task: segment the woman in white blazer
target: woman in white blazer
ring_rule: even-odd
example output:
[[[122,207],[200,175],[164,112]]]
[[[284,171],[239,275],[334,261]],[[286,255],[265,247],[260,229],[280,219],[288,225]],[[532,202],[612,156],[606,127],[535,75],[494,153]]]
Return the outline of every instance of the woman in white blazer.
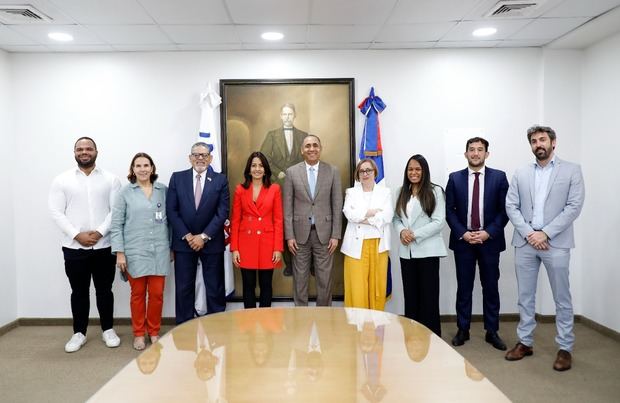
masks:
[[[384,186],[375,184],[375,179],[378,173],[377,167],[372,159],[363,159],[357,165],[355,172],[356,185],[346,190],[343,212],[348,221],[342,244],[341,251],[344,255],[345,307],[354,307],[380,310],[384,309],[386,298],[388,256],[390,247],[391,223],[393,216],[393,207],[390,189]]]
[[[416,154],[409,159],[405,168],[403,183],[398,197],[394,219],[394,226],[400,238],[399,253],[403,285],[405,308],[405,316],[421,323],[441,337],[441,332],[439,312],[439,258],[448,255],[441,232],[445,224],[445,198],[443,189],[431,182],[428,163],[422,155]]]

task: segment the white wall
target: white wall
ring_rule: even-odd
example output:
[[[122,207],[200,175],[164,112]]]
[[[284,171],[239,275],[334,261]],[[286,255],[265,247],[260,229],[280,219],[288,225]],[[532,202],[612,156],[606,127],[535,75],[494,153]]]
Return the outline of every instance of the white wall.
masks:
[[[541,95],[542,105],[542,113],[540,122],[552,127],[557,132],[556,155],[568,161],[581,162],[581,87],[583,51],[576,51],[545,49],[543,53],[543,59],[541,75],[542,81]],[[575,224],[576,230],[576,243],[578,247],[572,251],[570,270],[570,280],[574,306],[578,313],[582,301],[583,291],[581,287],[583,279],[583,267],[581,257],[581,229],[583,220],[577,220]],[[547,315],[555,315],[555,306],[546,272],[543,268],[539,273],[537,300],[537,312]],[[522,135],[523,144],[527,147],[526,134]]]
[[[583,253],[583,314],[593,320],[615,330],[620,332],[620,315],[617,310],[620,305],[620,294],[618,290],[620,286],[620,235],[617,230],[620,219],[620,210],[617,205],[620,198],[619,180],[616,175],[618,152],[620,148],[620,81],[617,76],[620,71],[620,33],[586,49],[584,60],[582,138],[582,149],[583,171],[587,181],[586,203],[580,219],[583,224],[583,235],[581,240]]]
[[[1,253],[3,262],[0,266],[0,326],[7,324],[17,318],[17,307],[16,276],[14,232],[13,205],[13,176],[11,172],[15,170],[13,164],[14,136],[11,125],[11,65],[10,56],[5,52],[0,50],[0,170],[3,174],[0,178],[0,189],[2,189],[2,197],[0,197],[0,240]]]
[[[465,167],[464,141],[471,134],[481,133],[491,141],[489,165],[506,171],[510,178],[516,168],[533,159],[523,133],[532,123],[543,122],[547,115],[566,130],[559,143],[568,150],[578,139],[572,110],[551,112],[554,97],[575,96],[574,79],[579,79],[578,68],[557,76],[545,71],[545,64],[562,69],[562,60],[573,62],[578,58],[571,52],[548,54],[539,49],[464,49],[460,50],[257,52],[73,54],[17,54],[12,57],[14,90],[15,150],[45,150],[42,154],[30,156],[14,175],[14,190],[18,286],[18,317],[70,317],[69,288],[64,273],[57,232],[48,216],[45,199],[28,181],[37,176],[42,184],[49,184],[56,174],[74,165],[72,147],[75,138],[88,134],[96,139],[100,148],[99,164],[122,177],[126,174],[128,161],[136,151],[143,150],[153,154],[163,181],[167,182],[171,171],[186,168],[187,147],[194,139],[200,117],[196,99],[208,80],[238,78],[356,77],[356,104],[366,96],[372,84],[388,106],[381,117],[388,186],[400,186],[405,161],[414,153],[424,154],[429,161],[434,182],[445,185],[448,172]],[[512,248],[502,255],[500,282],[502,313],[517,312]],[[456,286],[452,254],[441,265],[441,313],[454,313]],[[403,312],[402,289],[397,259],[394,255],[394,296],[387,309],[398,314]],[[115,284],[117,316],[129,316],[126,284]],[[169,286],[164,315],[173,315],[171,287]],[[359,139],[363,125],[362,114],[356,113],[356,130]],[[480,288],[475,293],[475,313],[481,313]],[[577,277],[572,285],[578,301],[581,287]],[[545,294],[541,299],[543,307],[551,296]],[[506,229],[508,243],[512,232],[510,225]],[[37,253],[31,253],[35,241]]]

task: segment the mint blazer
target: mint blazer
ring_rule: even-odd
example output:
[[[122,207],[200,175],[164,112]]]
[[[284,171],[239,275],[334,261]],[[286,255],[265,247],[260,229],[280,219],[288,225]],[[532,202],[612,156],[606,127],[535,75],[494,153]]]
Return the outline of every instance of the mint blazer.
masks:
[[[436,200],[436,205],[434,211],[430,217],[422,210],[420,204],[411,197],[407,205],[407,210],[409,210],[411,203],[415,203],[411,215],[407,217],[402,217],[397,213],[394,214],[393,223],[398,238],[398,249],[399,257],[407,259],[414,258],[437,257],[446,257],[447,251],[441,232],[446,223],[445,202],[445,197],[440,186],[435,185],[433,188]],[[412,231],[416,237],[415,241],[406,246],[400,242],[400,232],[404,229],[408,229]]]

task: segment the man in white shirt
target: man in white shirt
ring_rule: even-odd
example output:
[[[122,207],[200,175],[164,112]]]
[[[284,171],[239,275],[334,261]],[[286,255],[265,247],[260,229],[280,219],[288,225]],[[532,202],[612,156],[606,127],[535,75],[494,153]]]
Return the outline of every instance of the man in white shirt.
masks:
[[[78,166],[57,176],[52,183],[49,198],[49,207],[52,217],[62,232],[62,247],[65,263],[65,272],[72,288],[71,301],[74,334],[65,346],[65,352],[77,352],[86,342],[86,333],[88,324],[90,305],[89,289],[92,277],[96,292],[97,307],[99,312],[103,340],[108,347],[118,347],[121,341],[113,329],[113,313],[114,301],[112,286],[115,274],[115,258],[112,254],[109,231],[110,227],[112,204],[121,185],[119,179],[94,165],[98,154],[96,143],[90,137],[80,137],[74,145],[74,156]]]

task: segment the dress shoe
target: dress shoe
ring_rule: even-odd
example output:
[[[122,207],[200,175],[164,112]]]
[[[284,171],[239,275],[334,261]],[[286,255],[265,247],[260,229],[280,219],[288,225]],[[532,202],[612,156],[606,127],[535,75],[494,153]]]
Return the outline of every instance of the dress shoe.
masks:
[[[565,371],[570,369],[571,367],[572,361],[572,357],[570,352],[563,350],[559,350],[557,354],[557,356],[553,366],[554,370],[559,371]]]
[[[515,347],[508,351],[505,356],[505,359],[509,361],[515,361],[520,360],[525,357],[533,355],[533,348],[525,345],[519,342],[515,346]]]
[[[463,345],[466,341],[470,339],[470,337],[469,330],[466,330],[458,329],[457,334],[453,337],[452,341],[452,345],[455,346],[459,346]]]
[[[503,340],[500,337],[497,332],[491,331],[487,331],[485,337],[485,341],[490,344],[495,348],[499,350],[503,351],[507,350],[507,347]]]

